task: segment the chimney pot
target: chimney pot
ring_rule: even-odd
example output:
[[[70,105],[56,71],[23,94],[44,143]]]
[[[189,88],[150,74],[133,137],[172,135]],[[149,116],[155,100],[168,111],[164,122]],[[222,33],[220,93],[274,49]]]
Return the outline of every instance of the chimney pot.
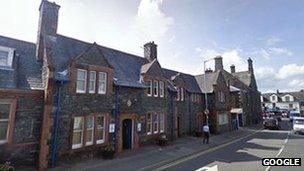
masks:
[[[231,71],[231,73],[235,73],[235,65],[231,65],[230,67]]]

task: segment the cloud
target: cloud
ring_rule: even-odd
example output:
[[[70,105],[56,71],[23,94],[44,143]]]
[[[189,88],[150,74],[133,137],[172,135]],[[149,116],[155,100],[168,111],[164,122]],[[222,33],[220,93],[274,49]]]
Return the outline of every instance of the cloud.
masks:
[[[267,79],[271,79],[275,78],[275,69],[271,67],[259,67],[255,69],[255,73],[256,79],[261,80]]]
[[[272,37],[266,40],[266,44],[269,46],[272,46],[278,44],[280,42],[282,42],[282,39],[276,37]]]
[[[218,51],[214,49],[202,49],[198,47],[194,50],[198,53],[200,53],[200,55],[204,60],[208,60],[220,55],[223,57],[223,61],[224,69],[228,71],[230,71],[230,67],[231,65],[235,65],[236,66],[236,70],[239,71],[246,70],[247,68],[247,64],[246,60],[241,57],[240,54],[242,50],[240,49],[234,49],[226,50],[222,52]],[[207,68],[214,68],[214,61],[211,61],[207,63]]]
[[[174,34],[172,37],[171,35],[171,38],[167,41],[170,43],[174,42],[175,38],[176,38]]]
[[[137,27],[146,38],[152,40],[158,40],[162,38],[168,31],[170,28],[174,23],[174,19],[171,17],[166,16],[166,15],[161,9],[162,4],[163,6],[163,0],[141,0],[140,5],[139,3],[136,19],[135,17]]]
[[[291,56],[293,55],[293,52],[290,50],[286,48],[270,47],[268,48],[262,48],[260,49],[261,50],[255,51],[251,54],[256,55],[257,55],[262,57],[266,59],[270,59],[272,57]]]
[[[301,66],[296,64],[289,64],[282,66],[279,70],[277,76],[278,79],[286,79],[291,77],[300,76],[303,78],[304,78],[304,65]]]

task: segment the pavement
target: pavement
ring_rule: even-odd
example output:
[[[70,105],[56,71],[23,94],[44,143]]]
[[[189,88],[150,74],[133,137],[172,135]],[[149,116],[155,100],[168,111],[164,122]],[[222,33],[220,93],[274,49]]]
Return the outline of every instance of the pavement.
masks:
[[[153,170],[178,171],[190,170],[197,171],[270,171],[268,170],[275,171],[303,171],[304,169],[303,165],[304,153],[304,135],[296,135],[291,132],[292,123],[284,119],[281,123],[282,130],[262,130],[246,137],[236,140],[232,143],[226,144],[219,148],[191,156],[169,163],[159,167],[153,168]],[[302,166],[267,167],[262,165],[262,158],[273,158],[275,157],[280,158],[287,157],[302,158]]]
[[[180,138],[170,143],[169,145],[162,147],[155,145],[141,147],[141,148],[135,151],[126,151],[113,159],[114,160],[93,159],[75,163],[62,163],[57,167],[52,170],[65,171],[70,170],[93,171],[98,171],[102,170],[111,171],[119,171],[121,170],[126,171],[130,170],[131,171],[138,170],[142,171],[149,170],[158,170],[158,169],[169,165],[170,167],[164,169],[175,170],[175,165],[171,168],[170,164],[183,161],[186,159],[193,160],[192,158],[200,157],[205,158],[203,153],[212,153],[213,150],[217,151],[222,148],[230,144],[238,144],[237,141],[244,141],[241,139],[246,139],[253,134],[257,134],[261,129],[261,125],[252,125],[254,126],[240,128],[239,130],[230,132],[223,133],[219,135],[214,135],[210,137],[210,144],[202,144],[202,138],[192,137],[186,137]],[[177,170],[194,170],[192,168],[198,168],[201,166],[193,167],[183,166]],[[231,155],[228,152],[227,156]],[[237,147],[238,145],[234,146]]]

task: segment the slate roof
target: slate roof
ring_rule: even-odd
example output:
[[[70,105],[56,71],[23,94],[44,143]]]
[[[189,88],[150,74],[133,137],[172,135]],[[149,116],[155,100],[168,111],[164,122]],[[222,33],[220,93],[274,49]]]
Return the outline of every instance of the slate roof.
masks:
[[[237,78],[248,86],[250,86],[251,82],[251,73],[248,71],[241,71],[243,72],[239,72],[233,73],[233,76],[237,77]]]
[[[287,92],[271,93],[264,93],[262,94],[263,98],[267,99],[265,100],[270,100],[270,96],[274,94],[278,96],[280,99],[284,96],[288,94],[291,95],[296,98],[296,100],[304,101],[304,91],[299,91],[295,92]]]
[[[7,81],[4,81],[4,82],[0,79],[1,84],[1,88],[9,88],[30,89],[43,89],[42,78],[41,79],[42,73],[42,63],[37,61],[36,58],[36,45],[33,43],[28,42],[15,39],[2,36],[0,36],[0,46],[10,47],[15,49],[15,57],[14,55],[15,61],[17,58],[17,68],[13,71],[11,72],[15,72],[16,76],[15,83],[15,87],[9,86]],[[7,72],[7,71],[0,69],[0,73]]]
[[[101,52],[110,64],[114,69],[114,76],[115,78],[114,83],[121,86],[134,87],[141,88],[145,88],[148,86],[140,81],[140,73],[148,71],[155,61],[150,62],[146,59],[142,57],[127,53],[121,51],[98,45]],[[55,67],[55,71],[59,72],[63,71],[67,69],[67,64],[70,59],[80,55],[89,48],[92,44],[90,43],[71,38],[61,35],[57,35],[56,39],[50,38],[49,42],[53,48],[52,53],[52,61]],[[188,74],[182,73],[183,79],[186,80],[186,87],[189,92],[201,93],[200,89],[196,82],[195,77]],[[170,77],[178,72],[173,70],[163,69],[165,77],[169,76]]]
[[[185,83],[186,89],[191,93],[202,93],[202,92],[199,86],[197,80],[196,82],[195,76],[188,74],[182,73],[172,70],[163,68],[163,72],[165,77],[169,80],[171,80],[171,78],[177,76],[179,74],[181,76]]]
[[[231,86],[232,86],[241,90],[242,90],[246,91],[248,87],[247,84],[243,82],[244,80],[242,81],[237,77],[230,73],[224,70],[222,70],[222,74],[227,84],[229,82]],[[250,80],[249,81],[250,83]]]
[[[149,62],[144,58],[116,50],[106,47],[98,45],[101,52],[107,60],[112,67],[113,65],[114,71],[114,76],[115,78],[114,83],[121,86],[142,88],[148,87],[146,85],[140,82],[140,76],[141,66]],[[52,61],[54,65],[56,72],[60,72],[67,69],[67,64],[70,59],[78,56],[86,51],[93,44],[82,41],[67,37],[66,36],[58,35],[55,39],[50,41],[53,47],[52,57]]]
[[[212,93],[214,91],[213,86],[214,85],[218,84],[217,83],[218,78],[221,71],[215,71],[215,72],[199,75],[195,76],[196,81],[197,81],[200,88],[203,93]]]

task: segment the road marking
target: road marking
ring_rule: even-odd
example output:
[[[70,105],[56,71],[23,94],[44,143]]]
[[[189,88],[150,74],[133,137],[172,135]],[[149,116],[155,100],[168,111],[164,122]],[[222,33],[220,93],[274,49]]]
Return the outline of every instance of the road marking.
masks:
[[[166,169],[170,167],[175,166],[179,164],[187,161],[198,157],[205,154],[212,152],[227,146],[231,144],[235,143],[251,136],[257,133],[262,131],[264,129],[262,128],[258,130],[257,130],[252,133],[237,139],[231,141],[223,144],[221,144],[212,148],[212,146],[210,149],[204,150],[194,154],[188,155],[190,156],[183,157],[174,161],[159,167],[155,169],[152,170],[154,171],[158,171]]]
[[[218,166],[216,165],[209,167],[203,167],[196,170],[194,171],[218,171]]]
[[[285,146],[287,143],[288,142],[291,131],[290,130],[285,140],[284,139],[284,143],[279,151],[275,157],[278,157],[283,151],[285,147]],[[265,171],[269,171],[270,170],[272,166],[268,166],[265,170]]]

